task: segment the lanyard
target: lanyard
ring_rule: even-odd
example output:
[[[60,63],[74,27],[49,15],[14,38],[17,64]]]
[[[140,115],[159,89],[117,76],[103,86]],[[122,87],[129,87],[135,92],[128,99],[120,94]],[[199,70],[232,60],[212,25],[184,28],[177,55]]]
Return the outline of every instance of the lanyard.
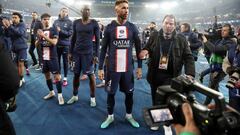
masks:
[[[170,54],[170,53],[173,43],[173,38],[170,43],[170,46],[168,50],[167,55],[168,57]],[[160,32],[158,32],[157,40],[156,44],[157,46],[160,42],[159,41],[160,36]],[[160,46],[160,55],[163,55],[163,51],[161,43]]]
[[[169,50],[168,48],[167,56],[171,55],[170,54],[171,48],[172,50],[173,41],[171,39]],[[163,55],[163,47],[161,43],[160,46],[160,55]],[[159,42],[159,38],[158,36],[157,45],[161,42]]]
[[[173,42],[171,40],[170,45],[170,46],[168,50],[167,55],[168,57],[170,54],[170,53],[172,46]],[[163,51],[161,43],[160,46],[160,54],[163,55]]]

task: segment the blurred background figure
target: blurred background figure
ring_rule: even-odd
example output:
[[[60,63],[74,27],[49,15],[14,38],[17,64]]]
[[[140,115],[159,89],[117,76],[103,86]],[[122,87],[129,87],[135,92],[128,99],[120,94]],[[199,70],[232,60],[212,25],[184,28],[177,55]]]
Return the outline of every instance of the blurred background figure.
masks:
[[[57,20],[54,21],[53,27],[55,27],[59,33],[59,36],[57,44],[57,49],[58,59],[60,71],[61,73],[61,57],[63,60],[63,66],[64,76],[62,85],[65,86],[69,85],[68,84],[67,80],[68,68],[68,57],[69,47],[71,43],[70,42],[70,37],[72,36],[73,30],[72,26],[72,22],[69,18],[68,13],[69,12],[67,8],[62,8],[60,11],[60,13]]]

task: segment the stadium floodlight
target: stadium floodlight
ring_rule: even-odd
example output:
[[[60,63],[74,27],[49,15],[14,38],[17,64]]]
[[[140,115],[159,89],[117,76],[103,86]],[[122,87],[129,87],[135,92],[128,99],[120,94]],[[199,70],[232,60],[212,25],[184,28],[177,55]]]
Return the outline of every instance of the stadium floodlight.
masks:
[[[75,1],[76,0],[59,0],[59,1],[68,5],[73,5]]]
[[[160,6],[156,3],[147,3],[146,2],[145,7],[151,9],[155,9],[159,7]]]
[[[79,1],[78,4],[81,5],[86,5],[91,6],[92,4],[92,2],[88,1]]]
[[[78,0],[59,0],[59,1],[68,5],[77,5],[75,4],[82,6],[82,5],[86,5],[91,6],[92,4],[92,2],[90,1],[84,1],[80,0],[82,1]]]
[[[176,1],[171,1],[173,2],[164,2],[160,4],[161,9],[168,10],[175,8],[178,4]]]

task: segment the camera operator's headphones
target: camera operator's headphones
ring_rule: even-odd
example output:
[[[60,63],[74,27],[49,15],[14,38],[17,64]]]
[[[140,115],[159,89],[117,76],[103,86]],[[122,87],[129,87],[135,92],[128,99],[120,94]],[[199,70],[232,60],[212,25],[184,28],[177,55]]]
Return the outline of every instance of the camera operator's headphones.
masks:
[[[224,27],[229,27],[229,35],[230,37],[234,36],[234,31],[232,27],[231,28],[231,24],[227,23],[222,26]]]

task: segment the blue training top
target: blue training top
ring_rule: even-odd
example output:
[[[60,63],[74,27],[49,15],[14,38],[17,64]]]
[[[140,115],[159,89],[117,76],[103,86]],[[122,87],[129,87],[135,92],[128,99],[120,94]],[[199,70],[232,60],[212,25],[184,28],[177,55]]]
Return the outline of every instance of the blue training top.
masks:
[[[91,22],[87,24],[83,24],[82,21],[82,19],[78,19],[73,22],[73,33],[71,42],[70,53],[87,54],[93,54],[93,49],[94,49],[95,49],[96,55],[95,53],[96,58],[99,54],[99,39],[100,35],[99,28],[97,21],[93,20],[89,21]],[[95,40],[96,46],[94,47],[96,48],[93,48],[93,43],[92,39],[95,34],[96,42]]]
[[[12,49],[13,51],[17,51],[22,49],[26,49],[28,48],[27,43],[27,38],[26,27],[24,23],[22,22],[18,23],[20,24],[14,24],[7,28],[6,31],[6,36],[10,37],[12,42]]]

